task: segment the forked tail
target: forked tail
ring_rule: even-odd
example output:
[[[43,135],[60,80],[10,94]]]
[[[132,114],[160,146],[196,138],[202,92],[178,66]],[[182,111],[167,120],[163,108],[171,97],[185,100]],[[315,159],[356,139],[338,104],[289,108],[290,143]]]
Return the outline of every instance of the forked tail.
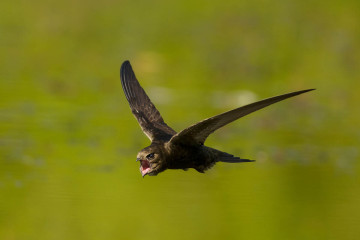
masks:
[[[256,160],[244,159],[240,158],[228,153],[224,152],[214,149],[216,153],[218,156],[217,160],[215,161],[220,162],[234,163],[247,162],[253,162]]]

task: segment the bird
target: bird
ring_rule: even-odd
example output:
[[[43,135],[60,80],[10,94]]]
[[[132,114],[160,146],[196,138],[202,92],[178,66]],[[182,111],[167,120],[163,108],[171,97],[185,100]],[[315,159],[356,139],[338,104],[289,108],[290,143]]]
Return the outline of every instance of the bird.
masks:
[[[140,162],[140,172],[143,177],[147,175],[151,176],[155,176],[168,169],[181,169],[185,170],[192,168],[201,173],[211,168],[218,162],[234,163],[253,162],[254,160],[240,158],[233,155],[204,145],[205,141],[209,135],[218,129],[242,117],[280,101],[311,91],[316,89],[308,89],[289,93],[269,98],[246,105],[203,120],[190,126],[179,132],[175,131],[165,123],[160,113],[150,99],[138,81],[130,63],[127,59],[121,66],[120,71],[120,76],[122,87],[133,114],[137,120],[142,130],[152,143],[138,152],[136,160]]]

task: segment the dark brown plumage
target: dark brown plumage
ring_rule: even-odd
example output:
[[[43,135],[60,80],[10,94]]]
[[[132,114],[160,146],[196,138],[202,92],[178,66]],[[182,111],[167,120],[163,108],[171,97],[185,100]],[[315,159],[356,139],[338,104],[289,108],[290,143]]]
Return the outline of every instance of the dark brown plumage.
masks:
[[[159,112],[149,98],[137,80],[129,61],[125,61],[122,65],[120,71],[120,76],[123,89],[132,111],[143,131],[151,141],[151,145],[141,150],[137,156],[137,161],[140,161],[140,171],[143,177],[146,175],[150,175],[154,176],[167,169],[184,169],[193,168],[202,173],[213,166],[217,162],[227,162],[231,163],[250,162],[254,160],[242,159],[221,151],[205,146],[204,143],[207,137],[216,130],[224,126],[233,121],[272,104],[315,89],[310,89],[289,93],[259,101],[221,114],[204,120],[193,125],[177,133],[165,123]]]

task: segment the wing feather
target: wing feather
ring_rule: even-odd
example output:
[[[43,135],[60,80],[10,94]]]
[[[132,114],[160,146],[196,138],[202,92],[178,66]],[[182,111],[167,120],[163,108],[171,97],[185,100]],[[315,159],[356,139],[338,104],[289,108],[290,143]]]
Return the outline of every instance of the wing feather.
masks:
[[[253,112],[261,109],[275,103],[286,99],[316,89],[308,89],[305,90],[289,93],[262,100],[221,114],[204,120],[193,125],[185,129],[172,137],[170,141],[171,144],[183,143],[194,144],[203,144],[208,136],[216,130],[236,120]]]
[[[137,120],[143,131],[151,141],[162,140],[167,140],[171,138],[176,132],[165,123],[159,112],[149,98],[143,89],[140,85],[132,69],[131,65],[129,61],[125,61],[122,65],[120,71],[120,76],[123,89],[126,97],[128,101],[133,114]]]

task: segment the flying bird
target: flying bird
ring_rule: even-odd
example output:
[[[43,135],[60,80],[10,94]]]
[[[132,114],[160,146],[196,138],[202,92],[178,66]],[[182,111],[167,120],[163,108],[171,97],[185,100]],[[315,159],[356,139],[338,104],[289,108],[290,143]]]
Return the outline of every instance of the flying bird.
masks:
[[[149,98],[139,83],[134,73],[131,65],[129,61],[125,61],[122,65],[120,71],[121,84],[130,106],[132,112],[146,136],[151,140],[150,146],[143,148],[137,155],[137,159],[140,163],[140,171],[143,177],[146,175],[154,176],[168,169],[184,169],[193,168],[199,172],[202,173],[214,166],[216,162],[238,163],[245,162],[251,162],[255,160],[243,159],[234,155],[203,145],[208,136],[216,130],[232,122],[253,112],[285,99],[314,90],[310,89],[284,94],[266,99],[240,107],[206,119],[188,127],[178,133],[166,124],[159,112]]]

